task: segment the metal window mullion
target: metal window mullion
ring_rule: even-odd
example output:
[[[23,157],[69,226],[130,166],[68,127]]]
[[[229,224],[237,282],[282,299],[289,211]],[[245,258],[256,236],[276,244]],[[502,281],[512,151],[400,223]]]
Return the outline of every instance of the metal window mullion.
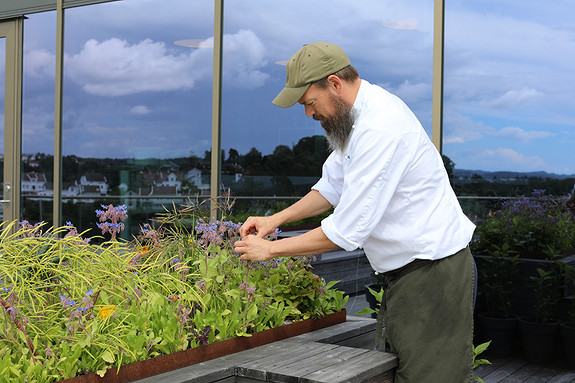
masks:
[[[223,16],[224,0],[215,0],[214,7],[214,32],[213,55],[213,83],[212,106],[212,130],[211,163],[210,196],[211,199],[210,212],[210,220],[216,220],[218,216],[218,203],[221,167],[221,117],[222,61],[223,39]]]
[[[53,201],[53,226],[57,227],[61,226],[62,200],[61,192],[62,188],[62,122],[63,100],[63,61],[64,39],[64,15],[63,0],[58,0],[57,9],[56,53],[55,84],[55,107],[54,130],[54,158],[53,187],[54,192]]]
[[[440,153],[443,154],[443,97],[444,75],[444,22],[445,0],[434,0],[434,27],[433,50],[433,89],[432,112],[432,141]]]
[[[23,37],[23,18],[17,18],[8,22],[9,31],[6,35],[6,67],[5,96],[4,157],[4,182],[10,182],[4,185],[4,198],[10,201],[4,205],[4,221],[12,221],[20,219],[20,201],[21,157],[22,101],[22,77]]]

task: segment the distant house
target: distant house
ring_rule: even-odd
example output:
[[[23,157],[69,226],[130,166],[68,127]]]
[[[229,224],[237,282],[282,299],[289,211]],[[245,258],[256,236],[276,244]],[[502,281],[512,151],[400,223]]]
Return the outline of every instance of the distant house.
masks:
[[[80,193],[80,187],[79,182],[75,181],[73,182],[63,182],[61,191],[62,197],[71,197],[78,196]]]
[[[23,154],[22,157],[22,162],[31,167],[39,167],[39,162],[36,157],[36,155],[27,154]]]
[[[207,183],[204,182],[201,170],[196,168],[194,168],[190,170],[185,174],[185,179],[186,179],[192,184],[200,190],[202,195],[203,195],[206,190],[208,191],[207,195],[209,195],[209,191],[210,187],[209,182]]]
[[[157,210],[162,209],[162,206],[168,206],[172,205],[174,196],[178,196],[179,194],[176,186],[152,186],[148,187],[143,187],[139,188],[139,196],[153,197],[153,198],[144,200],[142,203],[143,206]]]
[[[21,182],[21,189],[22,193],[29,194],[42,194],[46,190],[46,186],[47,182],[46,177],[44,173],[29,172],[23,174]]]
[[[160,182],[156,184],[157,186],[166,187],[175,187],[178,193],[181,191],[182,177],[183,176],[181,172],[175,172],[165,173],[161,172],[160,175],[161,175]]]
[[[80,180],[80,195],[87,195],[102,196],[107,194],[109,186],[108,186],[106,177],[99,173],[88,173],[82,176]]]
[[[153,186],[158,187],[175,187],[177,192],[180,193],[182,184],[183,174],[182,172],[172,171],[167,172],[163,171],[158,172],[141,172],[142,179],[142,183],[145,187],[149,187]]]

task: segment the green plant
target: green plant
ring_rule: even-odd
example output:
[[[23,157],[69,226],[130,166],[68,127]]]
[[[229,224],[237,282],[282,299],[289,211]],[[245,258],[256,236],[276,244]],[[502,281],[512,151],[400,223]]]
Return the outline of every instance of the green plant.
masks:
[[[481,267],[478,267],[479,277],[479,289],[482,293],[483,304],[486,312],[492,315],[504,318],[508,318],[512,315],[511,310],[511,297],[513,290],[513,278],[517,273],[517,265],[519,261],[519,256],[509,249],[509,244],[505,242],[502,246],[493,245],[493,251],[490,257],[481,259]]]
[[[473,347],[473,369],[474,369],[482,365],[491,364],[487,359],[477,359],[478,356],[485,351],[486,351],[489,346],[491,342],[492,341],[489,341]],[[479,377],[474,377],[474,379],[478,382],[484,383],[484,381]]]
[[[570,302],[565,323],[571,327],[575,327],[575,267],[564,263],[561,263],[565,273],[566,288],[567,296]]]
[[[520,196],[508,200],[503,203],[500,210],[492,212],[483,220],[478,223],[471,246],[474,254],[482,254],[489,255],[504,246],[513,254],[517,254],[521,258],[552,259],[562,251],[575,248],[575,217],[565,203],[566,198],[546,195],[544,190],[534,190],[530,196]]]
[[[535,276],[531,276],[530,278],[534,283],[534,287],[536,295],[536,302],[534,307],[535,321],[539,323],[549,323],[557,320],[557,308],[561,297],[560,293],[561,281],[560,283],[561,273],[560,274],[561,267],[558,262],[553,262],[545,269],[541,268],[537,268]]]
[[[134,262],[140,250],[119,242],[92,245],[68,227],[42,232],[43,225],[30,227],[24,223],[21,229],[12,234],[13,224],[5,226],[0,234],[0,302],[4,309],[0,319],[1,381],[23,381],[25,376],[34,376],[39,381],[47,382],[71,377],[88,372],[98,372],[101,376],[111,367],[182,349],[187,340],[185,336],[176,337],[172,335],[177,331],[177,314],[169,297],[177,294],[187,304],[202,301],[192,285],[176,276],[162,259],[150,257]]]
[[[0,304],[3,309],[0,318],[0,382],[25,381],[51,382],[93,372],[103,376],[108,369],[237,336],[249,336],[257,331],[280,326],[287,322],[322,316],[343,309],[347,299],[343,292],[334,289],[335,282],[327,284],[313,272],[307,260],[287,258],[266,263],[244,262],[232,250],[239,225],[228,221],[207,222],[200,217],[206,210],[201,204],[192,203],[159,216],[157,221],[143,226],[141,236],[131,242],[117,240],[112,232],[112,241],[96,245],[70,225],[61,228],[44,230],[46,225],[23,222],[18,230],[13,230],[16,223],[5,225],[0,233]],[[112,223],[101,230],[120,228],[120,221]],[[126,210],[105,207],[124,216]]]
[[[375,346],[375,350],[380,351],[385,351],[384,332],[384,306],[382,305],[384,294],[384,290],[382,287],[379,292],[368,287],[368,292],[375,297],[377,304],[377,311],[368,307],[365,308],[359,311],[357,314],[362,315],[367,315],[377,313],[376,331]]]

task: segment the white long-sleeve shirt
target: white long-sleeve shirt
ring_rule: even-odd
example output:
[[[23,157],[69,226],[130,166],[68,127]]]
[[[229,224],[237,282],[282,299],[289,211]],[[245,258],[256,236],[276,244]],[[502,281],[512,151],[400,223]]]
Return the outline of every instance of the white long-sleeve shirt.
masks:
[[[321,178],[313,187],[335,207],[333,214],[323,220],[321,226],[326,236],[340,247],[348,251],[362,247],[374,270],[381,273],[400,268],[415,259],[436,260],[453,254],[466,247],[471,240],[475,226],[464,214],[452,189],[441,157],[414,114],[400,99],[381,88],[363,80],[354,104],[355,121],[348,145],[344,152],[334,150],[324,164]]]

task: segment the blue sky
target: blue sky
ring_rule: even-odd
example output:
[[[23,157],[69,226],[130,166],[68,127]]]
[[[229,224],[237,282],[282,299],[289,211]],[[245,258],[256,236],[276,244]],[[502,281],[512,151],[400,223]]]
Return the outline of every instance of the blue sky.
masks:
[[[100,157],[201,155],[210,148],[212,39],[213,3],[204,1],[128,0],[66,11],[66,48],[64,153]],[[487,170],[542,171],[575,175],[575,100],[573,88],[575,81],[575,26],[566,10],[571,9],[570,0],[549,2],[452,0],[446,3],[444,151],[455,163],[457,168]],[[235,148],[243,155],[253,146],[267,155],[278,145],[293,145],[302,137],[323,133],[316,122],[305,117],[300,106],[281,110],[270,103],[285,82],[285,67],[276,63],[287,59],[304,43],[327,40],[342,46],[364,79],[382,86],[401,97],[412,108],[429,134],[431,130],[433,22],[432,0],[392,0],[294,2],[262,0],[226,1],[224,35],[223,149]],[[24,152],[52,152],[55,13],[31,15],[25,24],[25,79]],[[202,48],[180,46],[174,42],[187,39],[205,40]]]

